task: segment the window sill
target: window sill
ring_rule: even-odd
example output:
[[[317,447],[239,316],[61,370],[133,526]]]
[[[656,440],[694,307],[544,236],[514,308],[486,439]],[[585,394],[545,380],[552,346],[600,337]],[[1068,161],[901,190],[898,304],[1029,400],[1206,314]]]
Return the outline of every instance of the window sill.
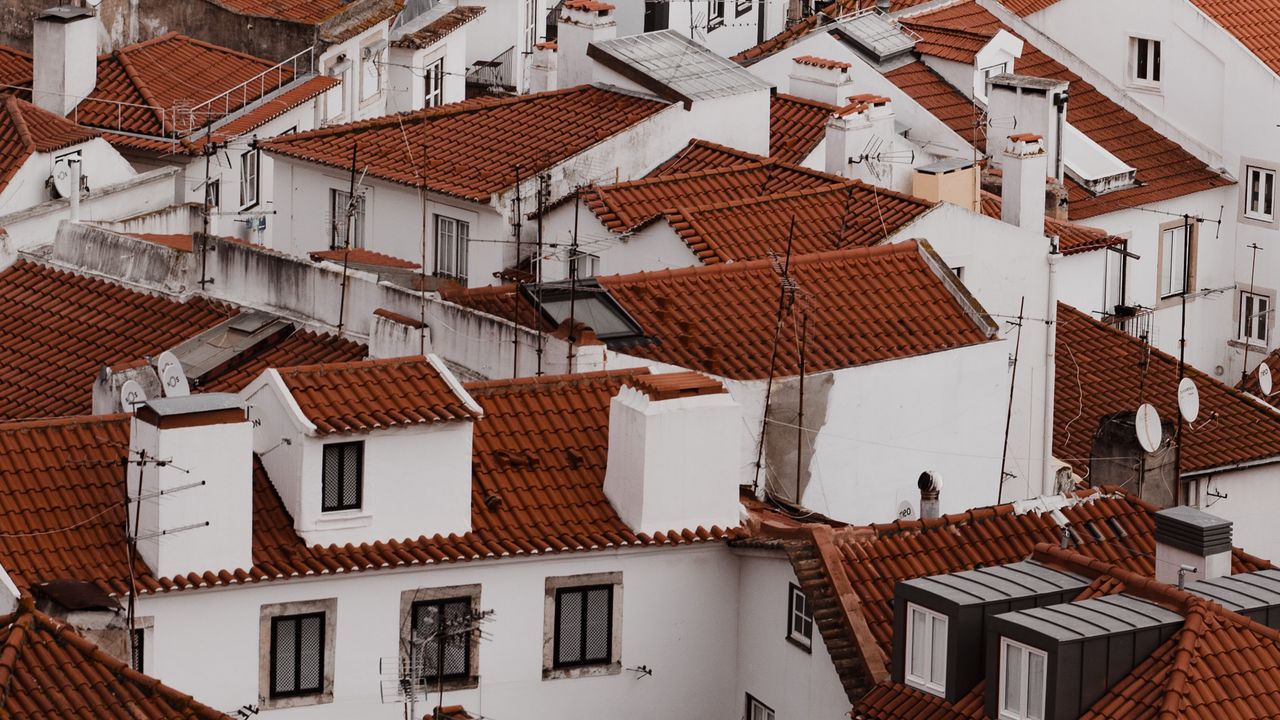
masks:
[[[1179,294],[1165,297],[1161,297],[1158,301],[1155,309],[1159,310],[1167,308],[1180,306],[1183,300],[1183,296]],[[1189,304],[1193,303],[1197,298],[1193,296],[1195,291],[1190,291],[1185,301]]]
[[[1127,89],[1132,91],[1161,96],[1163,95],[1163,89],[1161,83],[1151,83],[1139,80],[1130,79],[1126,86]]]
[[[315,530],[326,530],[349,529],[367,527],[372,524],[372,513],[362,510],[345,510],[339,511],[326,512],[314,521]]]
[[[579,666],[559,668],[543,668],[543,681],[549,680],[616,675],[621,673],[621,664],[619,660],[608,664]]]
[[[1251,352],[1259,352],[1266,354],[1268,351],[1267,344],[1256,341],[1246,341],[1237,339],[1227,340],[1228,346],[1242,350],[1247,348]]]
[[[279,697],[260,697],[259,702],[260,708],[264,710],[275,710],[302,707],[333,703],[333,695],[331,691],[326,691],[320,693]]]
[[[805,644],[805,642],[789,635],[786,638],[787,642],[807,653],[812,654],[812,644]]]
[[[941,688],[931,687],[921,683],[914,682],[909,679],[904,679],[903,685],[904,684],[914,689],[939,697],[945,697],[945,690]]]
[[[425,689],[428,695],[442,688],[446,692],[474,689],[479,687],[479,676],[471,676],[473,677],[446,679],[442,686],[436,679],[426,680],[415,683],[415,688],[421,689]]]

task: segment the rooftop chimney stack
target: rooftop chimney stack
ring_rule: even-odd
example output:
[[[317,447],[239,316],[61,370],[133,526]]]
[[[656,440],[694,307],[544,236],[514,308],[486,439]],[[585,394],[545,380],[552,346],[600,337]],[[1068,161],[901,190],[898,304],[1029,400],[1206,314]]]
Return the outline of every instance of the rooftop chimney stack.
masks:
[[[594,78],[594,61],[586,56],[591,43],[614,39],[617,35],[617,27],[613,13],[615,9],[613,5],[595,0],[565,0],[560,14],[557,43],[557,85],[562,89],[592,82]]]
[[[692,371],[659,375],[640,376],[621,388],[610,404],[608,459],[604,491],[623,521],[636,533],[664,532],[679,528],[731,526],[738,522],[738,482],[739,478],[741,409],[720,383]]]
[[[920,519],[934,519],[940,517],[940,488],[937,477],[932,471],[925,471],[918,477],[918,488],[920,492]]]
[[[838,107],[843,106],[849,96],[853,94],[853,80],[848,63],[808,55],[795,58],[789,78],[789,93],[797,97]]]
[[[878,186],[905,192],[910,191],[910,178],[908,174],[895,172],[895,151],[897,135],[894,122],[895,116],[890,98],[870,94],[862,94],[847,98],[847,104],[828,119],[825,138],[826,156],[825,172],[863,181]],[[897,180],[897,174],[902,174],[901,184]]]
[[[558,45],[555,41],[540,42],[535,46],[531,66],[530,92],[543,92],[557,89],[557,65]]]
[[[1047,163],[1047,155],[1042,137],[1029,133],[1010,135],[1001,163],[1003,172],[1001,218],[1004,222],[1020,227],[1039,236],[1044,235],[1045,223],[1045,198]]]
[[[978,164],[972,160],[946,159],[929,165],[914,168],[911,195],[932,202],[948,202],[975,212],[980,212],[980,175]]]
[[[1175,506],[1155,513],[1156,578],[1159,582],[1176,585],[1201,579],[1212,579],[1231,575],[1232,523],[1189,506]]]
[[[993,128],[1005,128],[1016,133],[1041,136],[1047,157],[1048,174],[1060,182],[1063,178],[1062,144],[1065,131],[1068,91],[1068,82],[1013,74],[1002,74],[988,78],[988,96],[987,115]],[[988,132],[986,152],[994,165],[1003,166],[1001,157],[1005,136],[999,132]]]
[[[131,437],[127,473],[128,519],[141,556],[157,577],[245,568],[252,566],[253,433],[244,402],[234,394],[209,393],[182,397],[151,399],[137,409]]]
[[[80,102],[91,94],[96,85],[97,39],[97,24],[95,12],[89,8],[65,5],[48,9],[35,18],[33,48],[34,62],[33,101],[37,106],[62,116],[68,115]]]

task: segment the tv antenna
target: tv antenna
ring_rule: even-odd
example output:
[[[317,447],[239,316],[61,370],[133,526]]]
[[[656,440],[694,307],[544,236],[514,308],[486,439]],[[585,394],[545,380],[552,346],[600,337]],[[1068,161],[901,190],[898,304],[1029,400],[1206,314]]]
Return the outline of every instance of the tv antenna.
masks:
[[[883,182],[885,173],[890,165],[912,165],[915,160],[915,152],[911,149],[896,149],[891,145],[886,149],[886,141],[878,136],[872,136],[868,141],[862,153],[849,161],[853,164],[865,164],[870,174],[879,182]]]
[[[447,619],[430,632],[423,632],[416,628],[410,629],[407,643],[400,657],[380,659],[381,697],[383,704],[404,703],[408,718],[418,718],[417,705],[419,693],[424,701],[430,692],[429,681],[434,678],[438,695],[438,707],[444,707],[443,699],[445,676],[445,651],[452,638],[462,637],[464,643],[469,643],[472,633],[482,639],[487,639],[481,626],[493,618],[494,610],[482,610],[477,613],[468,611],[459,618]],[[435,657],[427,658],[424,652],[428,644],[435,642]]]

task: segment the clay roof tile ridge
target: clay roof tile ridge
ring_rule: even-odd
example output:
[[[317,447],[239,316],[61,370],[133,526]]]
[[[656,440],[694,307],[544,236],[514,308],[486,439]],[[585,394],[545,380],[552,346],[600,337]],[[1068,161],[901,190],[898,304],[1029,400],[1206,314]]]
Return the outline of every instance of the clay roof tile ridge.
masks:
[[[35,142],[29,127],[20,107],[19,101],[16,95],[8,95],[5,100],[5,110],[9,114],[23,144],[29,153],[35,151]]]

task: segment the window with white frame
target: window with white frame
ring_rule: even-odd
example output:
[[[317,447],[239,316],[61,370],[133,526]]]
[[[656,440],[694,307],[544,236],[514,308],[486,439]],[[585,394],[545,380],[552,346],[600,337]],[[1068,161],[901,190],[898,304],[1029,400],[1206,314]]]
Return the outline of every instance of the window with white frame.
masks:
[[[1105,254],[1106,276],[1104,307],[1107,312],[1114,312],[1116,307],[1127,305],[1127,279],[1129,255],[1127,250],[1128,244],[1126,240],[1123,244],[1109,248]]]
[[[813,614],[811,605],[802,588],[795,584],[790,584],[787,639],[809,650],[812,644],[813,620]]]
[[[1189,223],[1181,221],[1162,226],[1161,231],[1160,284],[1160,296],[1164,298],[1180,296],[1194,286],[1194,264],[1196,231],[1194,219]]]
[[[751,11],[754,4],[755,0],[736,0],[735,16],[739,18]]]
[[[352,195],[347,190],[331,189],[330,196],[331,240],[330,244],[332,249],[343,249],[349,247],[363,247],[365,216],[365,198],[358,192],[353,201]]]
[[[210,210],[217,211],[221,206],[221,192],[220,179],[210,179],[205,188],[205,200]]]
[[[1274,208],[1275,186],[1276,172],[1270,169],[1256,166],[1246,166],[1245,181],[1245,216],[1252,219],[1270,222],[1275,219]]]
[[[537,39],[536,27],[537,13],[537,0],[525,0],[524,7],[524,52],[529,55],[533,52]]]
[[[255,149],[241,154],[240,192],[240,209],[250,208],[258,204],[259,190],[259,179],[260,157],[259,151]]]
[[[328,444],[324,446],[322,469],[322,512],[329,512],[360,509],[362,505],[364,442],[360,441]]]
[[[1271,299],[1268,295],[1240,290],[1239,295],[1239,318],[1237,339],[1241,341],[1266,346],[1268,338],[1268,327],[1271,310]]]
[[[467,270],[469,235],[470,223],[438,214],[436,218],[435,275],[465,282],[467,278]]]
[[[597,255],[585,253],[579,253],[570,259],[569,266],[569,275],[578,279],[591,278],[599,274],[600,264],[600,259]]]
[[[746,705],[745,720],[775,720],[775,714],[774,710],[759,700],[748,693],[746,696]]]
[[[906,684],[940,696],[945,693],[948,618],[943,615],[914,604],[908,604],[907,611],[905,673]]]
[[[345,97],[346,89],[349,83],[350,67],[350,62],[344,61],[337,63],[333,63],[325,70],[328,76],[336,78],[339,82],[329,89],[324,96],[325,111],[324,115],[326,120],[333,120],[341,117],[345,111]]]
[[[1135,84],[1150,85],[1158,85],[1161,81],[1161,41],[1147,38],[1130,37],[1130,57],[1131,79]]]
[[[381,81],[386,49],[378,44],[362,47],[361,54],[361,83],[360,98],[362,102],[370,100],[379,95],[381,91]]]
[[[424,108],[438,107],[444,103],[443,93],[444,85],[444,58],[442,57],[427,65],[424,72],[425,90],[425,97]]]
[[[1044,720],[1047,668],[1047,653],[1002,637],[999,697],[999,719],[1004,720]]]

